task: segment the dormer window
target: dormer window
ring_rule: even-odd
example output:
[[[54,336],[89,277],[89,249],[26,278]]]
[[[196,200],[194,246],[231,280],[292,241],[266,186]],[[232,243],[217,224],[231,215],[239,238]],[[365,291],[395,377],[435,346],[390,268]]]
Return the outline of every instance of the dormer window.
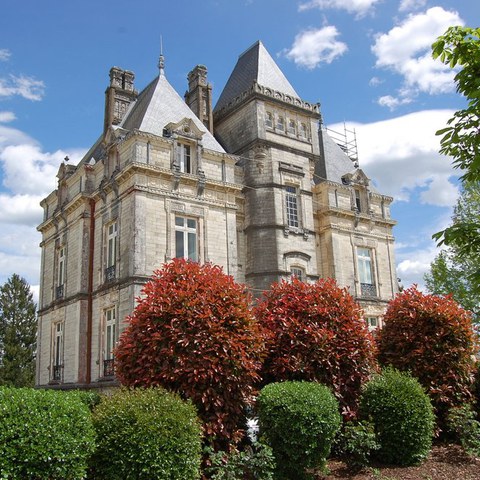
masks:
[[[356,189],[354,190],[355,194],[355,207],[358,213],[362,211],[361,199],[361,195],[360,190]]]
[[[181,172],[186,173],[192,173],[191,150],[190,145],[178,143],[177,148],[177,164]]]

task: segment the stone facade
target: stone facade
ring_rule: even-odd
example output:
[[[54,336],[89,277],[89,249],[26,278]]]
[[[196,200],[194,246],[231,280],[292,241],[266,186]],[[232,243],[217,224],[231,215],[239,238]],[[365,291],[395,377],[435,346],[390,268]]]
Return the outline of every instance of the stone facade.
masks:
[[[393,254],[392,222],[389,209],[392,198],[377,193],[366,176],[321,126],[319,106],[302,101],[259,41],[241,55],[213,111],[211,103],[212,91],[205,66],[196,66],[189,75],[184,102],[166,80],[163,58],[159,59],[160,75],[139,94],[133,87],[134,73],[113,67],[106,93],[104,129],[102,135],[77,166],[64,162],[58,171],[58,188],[42,201],[45,216],[38,230],[42,233],[42,257],[36,385],[70,387],[111,385],[114,378],[112,349],[146,281],[161,264],[179,256],[221,265],[226,273],[249,286],[256,297],[273,282],[296,275],[309,282],[322,277],[334,277],[360,301],[370,322],[379,325],[387,302],[398,292]]]

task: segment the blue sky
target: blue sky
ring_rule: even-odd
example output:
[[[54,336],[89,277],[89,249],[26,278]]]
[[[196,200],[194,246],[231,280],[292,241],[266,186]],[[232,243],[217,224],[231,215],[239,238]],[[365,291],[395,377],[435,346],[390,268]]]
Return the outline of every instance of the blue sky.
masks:
[[[356,128],[360,165],[381,191],[396,198],[391,213],[399,221],[395,231],[398,275],[405,286],[423,282],[423,275],[437,251],[430,234],[447,225],[459,190],[450,159],[439,156],[435,131],[443,126],[452,113],[463,106],[463,99],[456,94],[451,72],[431,60],[429,46],[450,24],[479,25],[480,7],[476,0],[245,0],[165,1],[85,0],[77,3],[54,0],[5,0],[0,19],[0,229],[0,283],[15,272],[25,277],[35,290],[39,289],[40,237],[35,228],[43,216],[38,201],[55,188],[55,175],[65,154],[75,163],[99,136],[103,126],[104,95],[111,65],[135,71],[135,87],[140,90],[158,74],[157,63],[162,37],[167,78],[181,95],[186,91],[186,75],[197,63],[206,65],[216,101],[240,54],[258,39],[262,41],[303,100],[320,103],[325,124],[333,129]]]

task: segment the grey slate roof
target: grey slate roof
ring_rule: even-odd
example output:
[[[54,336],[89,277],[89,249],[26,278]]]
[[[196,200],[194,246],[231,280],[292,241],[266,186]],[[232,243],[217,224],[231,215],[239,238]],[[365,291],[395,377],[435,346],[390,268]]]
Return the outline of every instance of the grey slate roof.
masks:
[[[213,111],[218,111],[227,105],[231,101],[242,93],[250,88],[254,82],[289,95],[300,98],[261,42],[258,41],[238,57],[237,63],[224,88]]]
[[[320,143],[321,146],[323,142],[323,156],[322,160],[324,163],[324,171],[322,172],[325,179],[333,182],[342,183],[342,176],[355,170],[353,163],[343,150],[339,146],[328,134],[324,129],[319,129]]]
[[[120,126],[125,129],[130,130],[138,129],[138,130],[160,136],[162,136],[164,128],[169,123],[177,123],[186,117],[192,119],[195,124],[204,133],[202,140],[204,148],[224,153],[225,151],[203,124],[187,105],[170,84],[162,72],[159,76],[152,81],[139,95],[136,101],[131,105]]]

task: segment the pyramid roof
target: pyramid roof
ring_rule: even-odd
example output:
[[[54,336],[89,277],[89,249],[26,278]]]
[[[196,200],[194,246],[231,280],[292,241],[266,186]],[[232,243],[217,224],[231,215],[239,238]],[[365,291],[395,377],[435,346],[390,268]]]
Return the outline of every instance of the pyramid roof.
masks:
[[[300,98],[266,49],[261,41],[258,41],[239,56],[237,63],[226,84],[218,100],[214,110],[218,111],[230,103],[235,98],[245,91],[249,89],[255,82],[261,85],[294,97]]]
[[[162,136],[165,126],[171,123],[179,123],[183,118],[188,118],[192,120],[199,130],[203,131],[202,142],[203,146],[208,149],[224,153],[224,150],[214,137],[208,130],[203,123],[193,112],[168,81],[161,68],[159,76],[154,79],[139,95],[135,102],[133,102],[126,114],[120,126],[125,129],[130,130],[138,129],[138,130],[160,136]]]

